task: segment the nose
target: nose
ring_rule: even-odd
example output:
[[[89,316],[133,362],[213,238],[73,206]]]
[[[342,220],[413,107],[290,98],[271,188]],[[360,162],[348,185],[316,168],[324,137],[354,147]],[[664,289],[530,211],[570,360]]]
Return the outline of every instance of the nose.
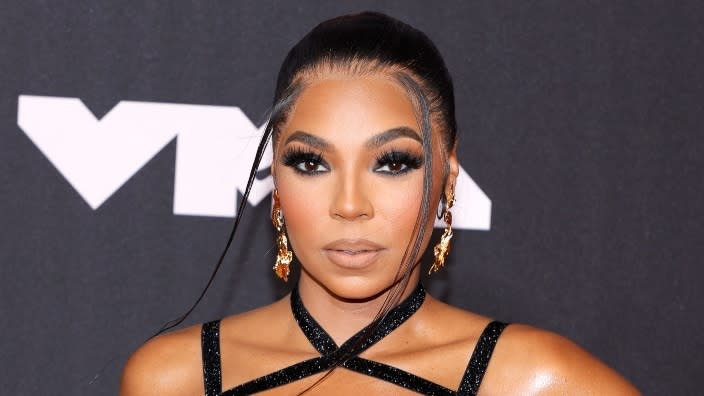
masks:
[[[370,187],[365,184],[363,178],[353,174],[341,175],[334,188],[333,197],[330,208],[331,218],[349,220],[369,219],[373,217],[374,213],[372,203],[369,198]]]

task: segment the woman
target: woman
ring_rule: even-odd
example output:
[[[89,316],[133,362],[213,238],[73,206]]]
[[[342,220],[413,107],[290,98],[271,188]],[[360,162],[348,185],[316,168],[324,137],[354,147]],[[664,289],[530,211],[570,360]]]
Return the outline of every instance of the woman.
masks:
[[[300,266],[300,281],[289,296],[268,306],[201,326],[196,326],[151,339],[133,355],[125,368],[121,395],[229,395],[265,392],[269,394],[483,394],[638,394],[628,382],[567,339],[528,326],[503,324],[447,305],[427,295],[418,281],[424,265],[419,259],[429,245],[436,207],[441,207],[447,228],[434,249],[435,260],[429,271],[441,270],[452,237],[451,212],[458,170],[453,90],[450,77],[436,48],[424,34],[407,25],[378,13],[366,13],[332,19],[319,25],[290,51],[279,74],[271,119],[260,148],[259,160],[270,135],[275,153],[271,171],[275,180],[273,222],[277,232],[278,257],[274,269],[279,278],[287,279],[293,252]]]

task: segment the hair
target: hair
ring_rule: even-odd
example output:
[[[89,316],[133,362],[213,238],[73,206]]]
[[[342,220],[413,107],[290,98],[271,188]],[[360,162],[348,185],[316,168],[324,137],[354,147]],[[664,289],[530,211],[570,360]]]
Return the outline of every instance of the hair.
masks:
[[[425,234],[425,225],[429,219],[433,169],[432,154],[432,125],[441,133],[445,156],[455,147],[457,126],[455,116],[454,93],[452,81],[442,57],[432,41],[422,32],[402,22],[380,13],[365,12],[357,14],[338,17],[322,22],[306,35],[289,51],[279,71],[273,103],[268,122],[258,148],[229,239],[208,282],[200,295],[188,311],[179,318],[166,324],[157,334],[177,326],[188,316],[202,299],[222,264],[245,211],[248,196],[267,145],[272,138],[275,146],[281,125],[285,122],[298,96],[309,82],[330,73],[358,76],[385,74],[394,79],[405,89],[414,106],[420,126],[425,160],[424,167],[423,197],[412,236],[397,273],[398,286],[392,288],[371,326],[366,327],[371,331],[398,302],[408,283],[411,272],[422,254],[421,249]],[[339,364],[362,351],[357,347],[364,343],[366,337],[362,334],[360,341],[340,355]]]
[[[289,51],[279,71],[274,98],[274,107],[284,99],[292,86],[309,76],[314,77],[329,71],[333,71],[356,75],[370,74],[375,72],[392,71],[407,73],[420,87],[430,106],[429,112],[436,117],[444,136],[445,143],[452,147],[456,139],[457,126],[455,116],[454,91],[451,78],[441,55],[431,40],[422,32],[402,22],[380,13],[371,12],[338,17],[322,22],[306,35]]]

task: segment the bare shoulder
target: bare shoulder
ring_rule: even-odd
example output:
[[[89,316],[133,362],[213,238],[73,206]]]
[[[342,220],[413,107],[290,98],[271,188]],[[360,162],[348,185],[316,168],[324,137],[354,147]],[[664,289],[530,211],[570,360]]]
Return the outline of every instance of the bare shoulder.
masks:
[[[520,393],[526,395],[560,395],[564,394],[577,395],[639,395],[639,391],[620,375],[573,342],[554,333],[521,324],[512,324],[506,328],[497,345],[482,386],[492,390],[488,394]]]
[[[202,394],[203,388],[200,337],[201,324],[160,336],[150,340],[135,351],[128,361],[124,369],[120,389],[120,396],[165,395],[185,395]]]
[[[202,325],[200,324],[153,338],[136,350],[126,363],[123,373],[120,389],[120,396],[166,395],[164,396],[202,395],[204,390],[202,365],[201,334]],[[221,349],[229,356],[249,356],[245,353],[228,353],[232,351],[260,350],[272,339],[282,338],[280,318],[285,317],[286,297],[279,302],[251,311],[221,319],[220,334]],[[235,372],[245,372],[242,367],[237,366]],[[278,344],[284,345],[284,340]]]

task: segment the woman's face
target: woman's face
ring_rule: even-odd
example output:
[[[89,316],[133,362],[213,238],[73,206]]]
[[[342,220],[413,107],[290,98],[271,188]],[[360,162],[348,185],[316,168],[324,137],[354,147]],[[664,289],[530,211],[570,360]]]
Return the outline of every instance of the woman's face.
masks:
[[[413,230],[423,196],[423,169],[424,159],[419,127],[413,105],[404,90],[390,79],[381,75],[374,77],[345,78],[336,77],[314,80],[302,91],[287,119],[280,129],[275,150],[274,174],[287,231],[294,253],[303,267],[301,282],[312,280],[339,298],[352,299],[368,298],[384,291],[394,283],[405,252],[414,237]],[[440,136],[433,136],[434,169],[431,208],[437,207],[445,174],[446,161],[450,162],[449,183],[453,184],[457,173],[457,163],[454,154],[444,155]],[[423,249],[427,247],[433,220],[432,214],[428,219]]]

